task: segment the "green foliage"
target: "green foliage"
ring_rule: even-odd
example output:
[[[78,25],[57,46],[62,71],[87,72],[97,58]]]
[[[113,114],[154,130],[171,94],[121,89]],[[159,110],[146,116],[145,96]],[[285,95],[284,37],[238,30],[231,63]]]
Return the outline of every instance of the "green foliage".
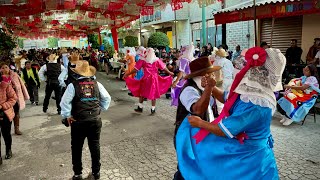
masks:
[[[103,44],[105,48],[106,51],[107,49],[108,54],[112,56],[113,55],[115,51],[114,52],[114,48],[106,39],[105,41],[104,39]]]
[[[148,42],[148,47],[157,48],[169,46],[170,42],[169,43],[169,39],[165,33],[160,32],[156,32],[154,33],[149,37]]]
[[[58,38],[53,37],[49,37],[48,40],[48,46],[49,48],[53,48],[58,47]]]
[[[18,44],[20,48],[24,48],[24,44],[23,41],[27,39],[26,38],[22,38],[20,37],[16,40],[18,40]]]
[[[124,46],[130,47],[134,47],[139,45],[138,41],[138,37],[131,36],[127,36],[126,35],[125,40]]]
[[[6,33],[1,27],[0,30],[0,54],[1,56],[5,56],[8,57],[11,51],[16,47],[16,43],[14,38],[11,35],[11,34]]]
[[[89,34],[88,37],[88,43],[92,43],[91,48],[94,49],[99,49],[100,46],[98,42],[98,35],[96,34]]]

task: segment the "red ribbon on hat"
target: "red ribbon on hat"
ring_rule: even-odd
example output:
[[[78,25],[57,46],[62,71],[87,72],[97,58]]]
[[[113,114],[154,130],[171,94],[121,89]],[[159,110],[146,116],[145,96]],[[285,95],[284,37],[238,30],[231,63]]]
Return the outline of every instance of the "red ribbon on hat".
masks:
[[[211,122],[213,124],[217,124],[222,120],[230,115],[229,111],[238,98],[239,94],[235,92],[236,87],[237,87],[247,72],[251,67],[255,67],[264,65],[267,55],[266,51],[262,48],[258,47],[253,47],[255,48],[250,48],[247,52],[245,56],[247,63],[246,65],[236,76],[230,90],[229,95],[226,102],[225,101],[224,107],[218,118]],[[197,144],[203,140],[210,132],[205,129],[201,129],[192,137],[196,140],[196,144]],[[236,136],[236,137],[240,143],[241,144],[243,144],[245,139],[248,139],[248,136],[243,132],[241,133]]]

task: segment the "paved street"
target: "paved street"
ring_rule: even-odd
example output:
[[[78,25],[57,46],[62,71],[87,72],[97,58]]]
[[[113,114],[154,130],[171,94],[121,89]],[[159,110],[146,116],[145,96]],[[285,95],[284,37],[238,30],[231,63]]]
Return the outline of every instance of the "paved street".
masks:
[[[110,109],[102,114],[103,126],[101,136],[101,155],[102,167],[101,174],[103,179],[135,180],[152,179],[171,180],[176,168],[176,159],[172,140],[174,128],[175,108],[169,107],[170,101],[164,97],[157,102],[157,112],[156,116],[150,116],[150,101],[143,114],[134,113],[133,109],[137,100],[127,95],[127,91],[121,91],[125,83],[116,80],[114,75],[107,76],[102,73],[98,73],[98,80],[103,83],[111,95],[113,100]],[[24,134],[20,136],[13,135],[13,159],[4,161],[0,169],[0,180],[18,180],[69,179],[73,174],[71,163],[70,140],[70,129],[62,125],[54,107],[54,101],[51,101],[47,115],[42,112],[42,106],[32,106],[28,104],[26,109],[22,112],[21,129]],[[276,156],[281,179],[320,179],[320,116],[316,125],[310,115],[304,126],[295,123],[289,127],[283,127],[276,116],[272,124],[272,130],[275,141],[274,149]],[[83,155],[84,177],[90,172],[90,154],[86,144]],[[4,144],[2,140],[2,155],[4,159]],[[44,98],[43,87],[40,98]]]

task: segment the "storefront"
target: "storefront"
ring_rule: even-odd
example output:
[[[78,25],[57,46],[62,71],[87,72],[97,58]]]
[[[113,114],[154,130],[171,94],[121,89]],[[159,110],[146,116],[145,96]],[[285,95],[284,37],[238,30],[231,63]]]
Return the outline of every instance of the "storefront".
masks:
[[[206,33],[207,31],[207,43],[211,43],[214,46],[218,46],[222,44],[222,27],[221,25],[215,26],[214,20],[207,20],[207,28]],[[196,22],[198,23],[193,23],[191,24],[192,38],[192,42],[196,45],[199,40],[201,41],[198,43],[202,44],[202,34],[201,36],[202,30],[202,23],[200,22]]]
[[[273,47],[278,48],[284,53],[289,46],[290,48],[290,39],[298,39],[298,46],[302,46],[303,52],[301,59],[304,61],[309,48],[313,43],[313,39],[320,36],[320,23],[316,23],[320,20],[320,0],[289,1],[283,0],[278,1],[272,2],[264,1],[264,3],[256,4],[256,19],[258,19],[257,28],[257,45],[259,45],[263,40]],[[228,11],[219,12],[214,15],[215,19],[215,24],[223,24],[241,21],[254,20],[255,16],[254,5],[249,6],[238,9],[231,9]]]

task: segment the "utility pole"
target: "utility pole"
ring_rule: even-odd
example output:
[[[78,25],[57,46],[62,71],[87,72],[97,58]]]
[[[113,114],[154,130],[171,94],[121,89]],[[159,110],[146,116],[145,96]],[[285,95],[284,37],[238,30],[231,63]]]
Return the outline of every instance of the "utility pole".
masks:
[[[202,5],[202,45],[204,46],[208,43],[206,42],[207,40],[206,25],[206,9],[205,9],[206,7],[204,3]]]
[[[177,42],[177,24],[176,13],[176,9],[174,12],[174,20],[175,34],[175,48],[178,49]]]
[[[141,17],[140,15],[139,22],[139,27],[140,25],[139,29],[140,41],[140,46],[142,46],[142,26]]]

